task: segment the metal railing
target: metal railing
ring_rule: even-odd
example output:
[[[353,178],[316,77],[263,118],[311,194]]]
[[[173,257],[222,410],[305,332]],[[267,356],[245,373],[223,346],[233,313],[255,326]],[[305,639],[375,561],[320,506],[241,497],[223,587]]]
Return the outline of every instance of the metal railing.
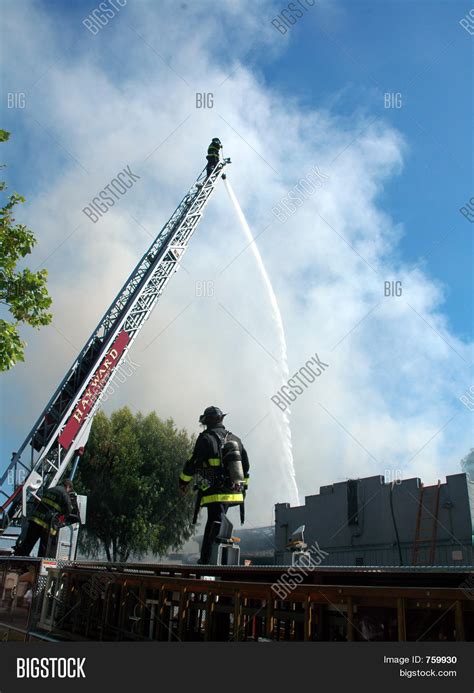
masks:
[[[256,641],[260,640],[321,641],[336,640],[357,641],[474,640],[474,601],[460,587],[404,586],[398,582],[377,585],[323,584],[299,584],[286,592],[274,583],[221,578],[210,571],[208,576],[183,577],[127,572],[92,571],[74,566],[66,566],[62,569],[50,570],[39,627],[66,639],[79,640]]]

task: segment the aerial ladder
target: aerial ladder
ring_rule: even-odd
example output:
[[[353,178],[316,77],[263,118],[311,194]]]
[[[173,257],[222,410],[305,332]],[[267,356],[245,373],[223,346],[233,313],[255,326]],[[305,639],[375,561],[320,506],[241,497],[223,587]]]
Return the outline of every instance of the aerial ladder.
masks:
[[[91,335],[32,428],[19,450],[13,454],[10,463],[0,478],[0,537],[6,533],[9,527],[21,525],[30,505],[38,500],[46,489],[58,484],[68,471],[76,468],[88,439],[93,419],[109,386],[142,327],[148,318],[172,275],[179,267],[192,235],[201,219],[204,209],[231,159],[226,158],[218,162],[208,178],[205,169],[201,172],[168,221],[144,254]]]

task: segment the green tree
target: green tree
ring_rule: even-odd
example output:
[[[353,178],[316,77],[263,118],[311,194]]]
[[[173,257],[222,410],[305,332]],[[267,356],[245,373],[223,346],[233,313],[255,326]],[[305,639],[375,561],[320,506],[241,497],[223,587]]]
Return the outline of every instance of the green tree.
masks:
[[[46,287],[47,270],[32,272],[27,268],[18,271],[16,263],[30,253],[37,242],[33,234],[24,224],[16,224],[13,215],[14,206],[25,201],[18,193],[12,193],[0,210],[0,303],[6,306],[13,319],[0,319],[0,371],[6,371],[13,367],[18,360],[24,361],[24,349],[26,345],[19,335],[19,328],[22,323],[36,328],[51,323],[52,315],[47,311],[52,302]],[[10,133],[0,129],[0,142],[8,141]],[[6,189],[6,183],[0,180],[0,192]]]
[[[141,558],[146,553],[164,555],[170,548],[177,549],[193,534],[193,498],[179,494],[178,477],[184,463],[191,453],[194,442],[184,430],[177,430],[171,418],[162,422],[154,412],[146,416],[139,413],[134,417],[128,407],[115,411],[110,418],[100,411],[94,421],[75,485],[78,491],[88,496],[86,529],[82,532],[81,548],[87,555],[95,557],[103,550],[109,561],[127,561],[131,554]]]

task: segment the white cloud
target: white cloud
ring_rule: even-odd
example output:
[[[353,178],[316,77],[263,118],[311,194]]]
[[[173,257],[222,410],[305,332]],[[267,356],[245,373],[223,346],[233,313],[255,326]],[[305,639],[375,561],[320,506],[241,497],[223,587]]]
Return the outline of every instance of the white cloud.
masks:
[[[234,162],[228,174],[255,235],[269,225],[257,241],[280,302],[286,328],[291,374],[316,352],[331,366],[293,405],[291,421],[297,476],[302,496],[340,478],[363,476],[401,468],[405,476],[421,475],[426,483],[459,470],[459,460],[470,447],[466,411],[457,399],[468,386],[468,346],[451,333],[442,306],[444,288],[422,270],[401,263],[396,246],[403,229],[403,219],[390,219],[377,200],[388,178],[403,174],[403,156],[408,145],[400,133],[370,113],[345,120],[325,110],[309,112],[268,87],[258,73],[244,67],[244,57],[262,31],[268,56],[286,49],[290,39],[268,29],[273,7],[262,3],[250,13],[247,3],[232,2],[217,10],[212,3],[188,4],[185,10],[168,3],[131,5],[95,37],[84,34],[65,52],[62,25],[28,2],[9,7],[6,55],[10,84],[24,84],[33,68],[35,76],[57,58],[29,95],[24,132],[28,145],[16,145],[23,158],[10,166],[36,171],[35,195],[29,194],[24,217],[40,239],[35,258],[49,269],[56,327],[28,335],[27,361],[5,377],[6,400],[17,402],[17,414],[7,425],[17,439],[21,439],[151,239],[167,219],[203,164],[208,140],[217,133]],[[174,418],[178,425],[196,432],[198,414],[211,402],[229,410],[229,428],[245,437],[253,465],[248,514],[249,526],[270,522],[273,503],[288,500],[281,470],[279,411],[269,400],[281,383],[266,350],[276,353],[276,338],[266,295],[250,251],[241,252],[246,244],[223,187],[212,200],[185,257],[184,267],[171,282],[135,345],[131,358],[142,366],[106,405],[109,410],[124,404]],[[80,210],[128,163],[142,179],[94,226]],[[330,178],[284,225],[270,210],[315,164]],[[194,108],[195,91],[214,91],[215,109],[200,112]],[[195,280],[215,280],[215,297],[195,297]],[[403,297],[383,297],[383,281],[402,279]],[[150,46],[172,65],[171,70]]]

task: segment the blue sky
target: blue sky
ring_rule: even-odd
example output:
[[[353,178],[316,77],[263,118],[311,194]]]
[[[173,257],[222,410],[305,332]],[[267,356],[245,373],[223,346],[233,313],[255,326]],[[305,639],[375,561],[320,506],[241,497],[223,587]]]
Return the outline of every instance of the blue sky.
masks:
[[[471,80],[472,38],[458,23],[470,7],[464,2],[419,2],[415,0],[391,2],[375,1],[341,3],[343,11],[334,21],[312,21],[310,15],[289,30],[291,45],[277,60],[263,66],[264,78],[281,93],[283,98],[297,98],[310,107],[326,105],[336,114],[349,117],[359,108],[389,121],[403,133],[410,147],[403,174],[389,182],[383,193],[383,207],[404,225],[406,232],[400,245],[401,258],[416,263],[426,255],[425,268],[446,285],[446,308],[452,328],[465,338],[473,338],[473,228],[458,210],[472,195],[472,117],[473,89]],[[385,92],[401,93],[402,108],[384,109]]]
[[[298,368],[302,359],[345,338],[331,373],[320,389],[294,405],[292,418],[295,465],[304,492],[335,479],[329,461],[337,453],[343,475],[382,473],[397,457],[416,452],[433,436],[434,444],[405,473],[451,474],[472,443],[470,412],[459,406],[459,397],[471,384],[473,301],[473,225],[458,211],[472,196],[472,88],[469,76],[473,37],[458,23],[470,9],[465,2],[318,2],[282,36],[271,24],[284,5],[265,1],[254,4],[234,0],[217,9],[214,3],[130,2],[94,37],[81,22],[94,8],[93,2],[21,2],[6,1],[4,92],[27,92],[26,110],[2,108],[3,124],[13,138],[3,149],[9,186],[27,196],[24,219],[39,236],[34,260],[47,262],[55,309],[55,327],[28,333],[27,361],[5,377],[4,405],[13,396],[18,413],[14,420],[5,405],[2,423],[2,464],[24,436],[104,310],[150,240],[146,233],[130,240],[130,213],[152,231],[165,221],[199,169],[209,137],[218,132],[232,157],[235,186],[243,208],[255,230],[270,218],[272,206],[316,163],[330,175],[326,188],[286,224],[263,235],[258,243],[278,296],[286,328],[290,370]],[[186,371],[189,355],[184,346],[206,340],[204,325],[217,324],[223,352],[235,346],[236,335],[200,302],[195,316],[176,322],[174,338],[164,338],[131,384],[123,387],[112,407],[131,402],[138,408],[154,408],[192,430],[201,402],[220,394],[214,378],[216,356],[203,359],[199,374],[187,373],[191,392],[184,407],[170,380],[159,407],[154,396],[159,385],[144,377],[159,359]],[[224,197],[217,195],[189,252],[190,273],[206,277],[215,263],[225,262],[226,249],[218,230],[229,229],[227,253],[240,248]],[[80,209],[126,162],[139,167],[146,153],[166,139],[142,171],[143,183],[96,227],[87,226]],[[222,299],[266,345],[273,341],[272,325],[237,300],[246,286],[261,295],[254,267],[242,256],[222,290]],[[221,393],[231,400],[239,428],[248,430],[264,415],[272,391],[272,374],[263,365],[254,412],[242,413],[246,390],[234,395],[224,382]],[[377,324],[365,319],[380,294],[383,279],[403,279],[408,302],[424,317],[385,304]],[[178,313],[188,290],[180,273],[153,317],[155,327]],[[361,453],[320,415],[319,400],[381,461],[378,466],[359,457]],[[321,222],[321,217],[381,270],[377,278],[365,274],[358,260]],[[304,434],[314,419],[322,442],[317,480],[308,461],[312,449]],[[214,111],[197,113],[190,102],[196,90],[216,91]],[[239,343],[240,381],[251,376],[259,357]],[[384,95],[400,93],[401,108],[384,108]],[[254,445],[258,456],[272,432],[269,428]],[[190,112],[193,118],[166,140]],[[456,424],[439,432],[453,414]],[[284,252],[291,232],[297,240]],[[349,361],[360,364],[355,375]],[[78,234],[67,237],[81,223]]]
[[[453,330],[464,338],[472,338],[473,323],[472,226],[458,211],[472,195],[472,88],[469,68],[472,58],[472,37],[458,23],[470,9],[466,2],[419,2],[415,0],[338,2],[323,18],[316,5],[284,34],[285,49],[270,57],[257,40],[240,60],[263,78],[266,84],[277,91],[281,99],[296,100],[305,108],[327,108],[335,115],[350,118],[354,112],[361,110],[390,122],[403,133],[410,147],[403,173],[388,183],[383,192],[383,207],[403,224],[406,232],[399,247],[402,259],[415,263],[422,261],[426,270],[444,284],[447,314]],[[65,60],[77,50],[86,51],[91,39],[80,22],[93,8],[92,4],[78,0],[67,4],[54,0],[40,3],[48,14],[60,23]],[[25,194],[35,189],[35,183],[25,170],[18,169],[8,174]],[[385,93],[401,93],[401,108],[384,108]],[[11,128],[19,137],[18,122],[13,115]],[[268,12],[270,19],[278,15],[279,6],[274,4],[275,12]],[[233,58],[234,48],[230,45],[230,53],[220,58]],[[114,63],[107,66],[113,75]],[[4,115],[8,124],[10,114],[6,111]]]

